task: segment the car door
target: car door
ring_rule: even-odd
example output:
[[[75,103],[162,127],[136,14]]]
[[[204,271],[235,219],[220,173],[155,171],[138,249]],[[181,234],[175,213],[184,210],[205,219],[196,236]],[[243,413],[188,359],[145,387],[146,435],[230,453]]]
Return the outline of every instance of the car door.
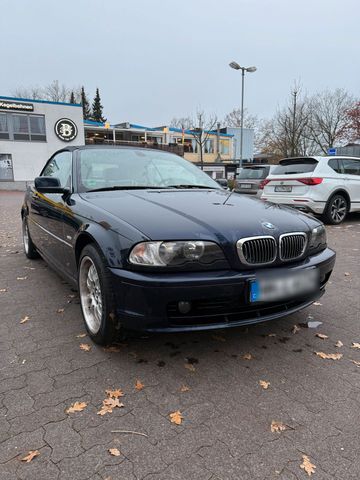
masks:
[[[35,244],[42,254],[58,266],[61,267],[64,253],[64,246],[66,242],[64,238],[63,219],[63,212],[67,207],[62,194],[58,193],[42,193],[38,192],[33,188],[30,195],[29,215],[30,219],[29,227],[31,236]],[[49,176],[59,178],[61,186],[71,188],[72,184],[72,151],[61,151],[53,156],[47,163],[40,176]]]
[[[351,206],[351,210],[360,210],[360,159],[347,158],[342,158],[343,172],[343,177],[349,193],[350,195]]]

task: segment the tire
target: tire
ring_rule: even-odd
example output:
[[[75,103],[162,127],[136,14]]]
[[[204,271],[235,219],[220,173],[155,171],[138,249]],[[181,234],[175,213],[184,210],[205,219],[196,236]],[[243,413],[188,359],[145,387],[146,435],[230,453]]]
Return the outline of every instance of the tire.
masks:
[[[38,253],[34,244],[32,241],[28,227],[27,219],[24,215],[22,222],[22,232],[24,251],[25,254],[28,259],[36,259],[40,257],[39,253]]]
[[[88,244],[82,251],[80,256],[78,272],[78,284],[81,308],[86,329],[89,335],[95,343],[103,345],[112,343],[119,337],[120,331],[120,323],[116,316],[116,308],[115,299],[111,284],[111,278],[102,256],[93,244]]]
[[[325,208],[324,212],[322,216],[324,223],[336,225],[341,223],[346,217],[349,208],[347,199],[343,195],[339,194],[334,194],[328,201]]]

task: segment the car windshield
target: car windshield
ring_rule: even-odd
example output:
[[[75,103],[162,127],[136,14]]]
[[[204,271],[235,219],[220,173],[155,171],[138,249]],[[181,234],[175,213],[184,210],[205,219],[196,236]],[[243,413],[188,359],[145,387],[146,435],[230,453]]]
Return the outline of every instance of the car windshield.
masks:
[[[295,159],[287,159],[280,161],[279,165],[275,167],[271,174],[273,175],[296,174],[300,174],[304,173],[313,172],[318,162],[314,159],[300,158]]]
[[[243,179],[262,179],[266,177],[268,172],[266,168],[243,168],[240,172],[240,173],[238,178]]]
[[[99,190],[149,188],[203,188],[222,189],[218,184],[196,166],[176,155],[164,152],[142,149],[125,148],[118,148],[86,149],[80,151],[80,156],[78,166],[78,184],[80,192]]]

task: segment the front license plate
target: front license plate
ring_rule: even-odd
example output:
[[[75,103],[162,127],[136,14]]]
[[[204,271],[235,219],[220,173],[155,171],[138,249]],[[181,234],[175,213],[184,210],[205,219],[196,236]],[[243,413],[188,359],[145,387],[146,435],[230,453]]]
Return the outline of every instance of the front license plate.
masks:
[[[290,273],[284,276],[272,276],[270,275],[255,279],[250,281],[250,295],[249,299],[251,303],[258,302],[271,302],[284,300],[295,297],[313,293],[319,288],[319,273],[316,268],[312,268],[294,273]]]
[[[251,184],[240,184],[240,188],[249,189],[251,188]]]
[[[275,192],[291,192],[292,190],[292,186],[280,185],[276,186],[275,187]]]

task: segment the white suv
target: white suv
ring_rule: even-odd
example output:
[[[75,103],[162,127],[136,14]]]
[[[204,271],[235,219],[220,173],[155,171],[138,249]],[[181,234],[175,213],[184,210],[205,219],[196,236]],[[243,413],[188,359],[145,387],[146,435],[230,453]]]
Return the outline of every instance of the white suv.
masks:
[[[275,203],[287,205],[317,214],[321,214],[323,219],[326,223],[339,224],[345,219],[347,213],[360,211],[360,158],[354,157],[343,157],[337,156],[323,157],[313,156],[315,157],[291,158],[283,159],[263,183],[264,187],[261,199]]]

